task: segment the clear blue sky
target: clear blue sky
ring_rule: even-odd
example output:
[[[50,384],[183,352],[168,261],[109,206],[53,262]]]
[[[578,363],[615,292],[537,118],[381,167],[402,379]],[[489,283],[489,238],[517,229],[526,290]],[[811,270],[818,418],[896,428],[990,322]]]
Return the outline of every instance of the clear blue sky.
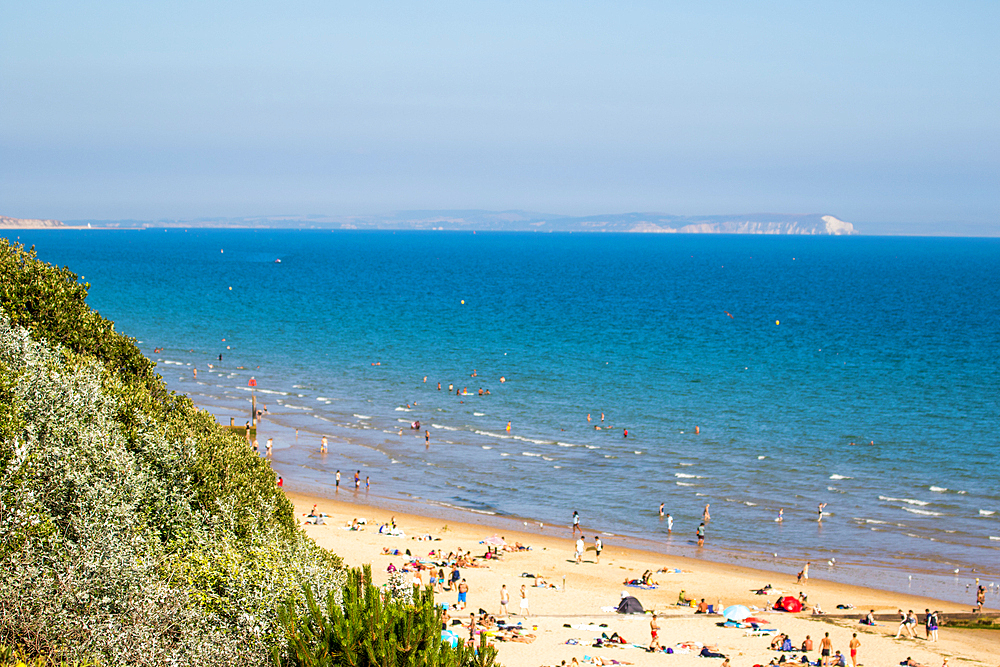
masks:
[[[644,211],[684,214],[769,211],[832,213],[870,230],[894,227],[958,232],[971,226],[1000,230],[1000,2],[537,2],[521,3],[159,2],[3,2],[0,20],[0,214],[28,217],[139,219],[268,214],[344,214],[420,208],[518,208],[568,214]]]

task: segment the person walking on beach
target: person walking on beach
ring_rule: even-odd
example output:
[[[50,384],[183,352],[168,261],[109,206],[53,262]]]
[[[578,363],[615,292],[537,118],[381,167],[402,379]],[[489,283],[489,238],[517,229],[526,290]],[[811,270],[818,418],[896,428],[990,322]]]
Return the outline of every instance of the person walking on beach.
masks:
[[[939,621],[938,617],[939,611],[932,611],[928,620],[929,641],[934,642],[938,642],[938,629]]]
[[[584,535],[583,537],[582,532],[580,536],[577,540],[575,546],[576,547],[575,554],[575,559],[577,564],[581,564],[583,555],[585,548]]]
[[[699,547],[704,546],[705,536],[705,524],[704,522],[699,525],[696,531],[697,542]]]
[[[660,645],[658,641],[658,633],[659,627],[656,612],[653,612],[650,624],[651,642],[648,649],[650,651],[655,651],[660,649]]]
[[[573,531],[573,536],[579,530],[582,535],[582,529],[580,526],[580,520],[578,512],[574,510],[573,515],[572,525]]]
[[[985,598],[986,588],[982,585],[977,586],[976,606],[973,611],[977,613],[983,612],[981,611],[985,603]]]
[[[501,607],[499,615],[501,617],[505,617],[507,616],[509,600],[509,593],[507,589],[506,584],[503,584],[501,588],[500,597],[500,605]]]
[[[857,637],[857,633],[853,633],[852,638],[849,644],[851,662],[853,667],[858,667],[857,656],[857,651],[861,644]]]
[[[907,615],[899,608],[898,613],[900,618],[900,622],[895,637],[897,640],[903,632],[907,629]]]
[[[462,578],[458,586],[458,593],[457,604],[459,605],[459,609],[464,610],[467,605],[467,600],[468,586],[465,579]]]
[[[338,493],[341,479],[341,471],[338,469],[336,472],[335,484],[336,490]]]
[[[530,616],[529,608],[529,604],[526,592],[526,588],[524,584],[520,588],[520,606],[521,614],[526,618]]]
[[[599,564],[600,562],[600,558],[603,548],[603,544],[599,536],[595,536],[596,563]]]

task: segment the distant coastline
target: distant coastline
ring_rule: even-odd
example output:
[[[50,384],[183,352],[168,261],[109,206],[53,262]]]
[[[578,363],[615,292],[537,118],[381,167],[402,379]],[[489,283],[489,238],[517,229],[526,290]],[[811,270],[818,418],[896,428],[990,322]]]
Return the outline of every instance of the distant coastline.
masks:
[[[854,225],[829,214],[793,214],[763,213],[687,216],[642,212],[573,216],[516,210],[498,211],[474,210],[423,210],[419,211],[400,211],[383,214],[336,216],[290,215],[144,220],[75,220],[68,223],[75,227],[126,229],[163,228],[223,228],[464,231],[618,233],[820,235],[859,235]]]

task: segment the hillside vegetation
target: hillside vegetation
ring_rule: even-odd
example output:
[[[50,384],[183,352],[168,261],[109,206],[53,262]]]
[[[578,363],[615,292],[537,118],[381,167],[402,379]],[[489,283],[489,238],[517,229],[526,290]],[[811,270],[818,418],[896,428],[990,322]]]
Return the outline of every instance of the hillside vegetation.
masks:
[[[88,287],[71,272],[38,261],[33,252],[0,239],[0,645],[17,646],[23,655],[144,665],[261,664],[270,660],[270,650],[285,637],[278,625],[278,608],[308,585],[324,597],[340,591],[345,577],[338,558],[317,547],[296,525],[291,505],[277,487],[268,463],[252,454],[241,439],[226,432],[187,398],[171,393],[133,342],[85,304]]]

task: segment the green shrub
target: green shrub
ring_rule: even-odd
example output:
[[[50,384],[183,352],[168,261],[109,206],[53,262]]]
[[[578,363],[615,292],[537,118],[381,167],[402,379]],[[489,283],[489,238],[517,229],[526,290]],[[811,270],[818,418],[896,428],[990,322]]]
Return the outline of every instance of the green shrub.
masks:
[[[478,651],[461,641],[456,648],[442,640],[441,610],[435,606],[432,589],[414,590],[412,604],[380,589],[371,584],[371,567],[366,565],[363,570],[355,568],[350,571],[338,602],[332,591],[326,598],[324,609],[319,606],[309,586],[304,589],[307,611],[301,615],[297,615],[299,604],[290,601],[280,615],[286,644],[273,650],[274,662],[279,667],[307,667],[333,665],[349,665],[353,667],[490,667],[495,665],[496,649],[488,644]]]
[[[339,592],[343,575],[339,558],[316,546],[296,525],[292,505],[277,487],[271,467],[185,397],[171,394],[135,345],[85,305],[86,289],[71,272],[38,262],[33,253],[0,240],[0,645],[19,646],[24,655],[144,665],[263,664],[278,638],[278,604],[306,584],[323,593]]]

